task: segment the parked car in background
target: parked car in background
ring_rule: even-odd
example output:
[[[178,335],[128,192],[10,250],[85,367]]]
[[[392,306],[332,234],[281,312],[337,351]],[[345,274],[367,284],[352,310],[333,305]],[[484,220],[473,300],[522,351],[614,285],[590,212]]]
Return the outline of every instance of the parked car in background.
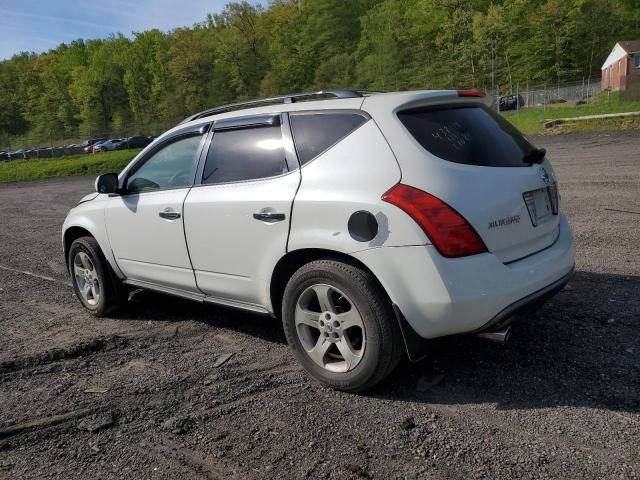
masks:
[[[22,159],[26,158],[24,149],[19,149],[8,153],[10,154],[9,155],[9,158],[12,159]]]
[[[86,153],[93,153],[93,146],[99,143],[103,142],[107,140],[106,138],[100,138],[96,139],[92,139],[86,140],[80,144],[80,145]]]
[[[94,144],[100,141],[102,141],[107,140],[104,138],[97,138],[93,139],[89,139],[85,140],[79,144],[76,144],[79,146],[83,148],[87,148],[86,147]]]
[[[48,158],[53,157],[60,154],[57,152],[60,150],[56,147],[38,147],[33,149],[32,156],[35,156],[37,158]]]
[[[35,158],[52,158],[72,155],[84,153],[89,153],[118,150],[122,150],[130,148],[144,148],[154,140],[153,136],[136,135],[131,137],[110,139],[104,138],[99,138],[87,139],[79,143],[73,143],[57,147],[47,146],[37,146],[27,147],[10,151],[4,150],[0,152],[0,160],[30,159]]]
[[[143,148],[150,144],[153,140],[153,137],[149,136],[133,136],[129,137],[125,140],[126,142],[126,148]]]
[[[63,147],[61,147],[64,155],[72,155],[82,153],[84,152],[83,146],[80,144],[70,144]]]
[[[95,145],[94,146],[94,152],[100,152],[117,150],[121,149],[126,148],[126,139],[110,139]]]
[[[520,95],[508,95],[500,97],[499,102],[499,107],[500,111],[505,111],[516,110],[519,108],[524,108],[525,104],[524,98]]]
[[[104,142],[105,142],[109,139],[98,139],[97,141],[85,147],[84,150],[87,153],[95,153],[96,150],[94,149]]]

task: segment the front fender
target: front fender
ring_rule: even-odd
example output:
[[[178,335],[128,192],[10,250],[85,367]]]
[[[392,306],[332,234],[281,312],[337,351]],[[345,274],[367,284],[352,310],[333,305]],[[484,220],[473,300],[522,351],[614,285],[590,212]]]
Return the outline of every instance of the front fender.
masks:
[[[95,199],[81,203],[72,209],[68,214],[62,226],[62,239],[63,251],[65,255],[65,266],[67,263],[66,258],[68,245],[70,245],[69,236],[76,237],[81,236],[81,230],[88,232],[98,243],[107,261],[118,278],[125,279],[124,275],[118,267],[114,257],[106,230],[104,211],[105,210],[107,195],[98,195]]]

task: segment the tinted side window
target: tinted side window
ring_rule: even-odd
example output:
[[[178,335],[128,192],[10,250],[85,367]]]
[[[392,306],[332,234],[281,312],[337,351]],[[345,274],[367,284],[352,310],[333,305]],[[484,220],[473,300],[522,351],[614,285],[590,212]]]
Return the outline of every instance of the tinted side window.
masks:
[[[203,174],[202,183],[207,184],[223,183],[264,178],[280,175],[288,171],[280,126],[268,126],[215,132],[206,160]]]
[[[354,113],[326,113],[308,114],[290,114],[290,120],[297,152],[301,164],[303,165],[327,150],[368,120],[364,116]]]
[[[163,147],[149,158],[132,174],[127,178],[127,190],[131,192],[138,192],[151,191],[166,188],[175,188],[191,186],[194,172],[194,157],[197,151],[201,138],[201,134],[180,139]]]
[[[485,107],[452,107],[450,108],[427,109],[399,112],[398,117],[411,134],[427,151],[445,160],[462,164],[499,167],[530,166],[522,160],[526,154],[531,151],[533,147],[514,126],[498,114]]]

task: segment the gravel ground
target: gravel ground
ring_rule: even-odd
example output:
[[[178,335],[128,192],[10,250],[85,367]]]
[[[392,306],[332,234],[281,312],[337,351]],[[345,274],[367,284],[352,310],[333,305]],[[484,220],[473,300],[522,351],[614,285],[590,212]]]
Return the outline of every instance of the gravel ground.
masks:
[[[324,389],[306,378],[289,353],[279,321],[139,291],[120,315],[96,321],[83,311],[68,285],[59,243],[60,226],[68,209],[92,187],[93,178],[81,177],[0,185],[0,426],[0,478],[216,478],[492,478],[640,478],[640,183],[640,136],[633,132],[535,138],[537,144],[548,148],[561,184],[562,206],[574,228],[578,251],[576,274],[568,287],[530,319],[514,328],[511,344],[502,346],[471,337],[448,338],[432,342],[432,354],[419,364],[404,363],[391,378],[366,395],[351,395]]]

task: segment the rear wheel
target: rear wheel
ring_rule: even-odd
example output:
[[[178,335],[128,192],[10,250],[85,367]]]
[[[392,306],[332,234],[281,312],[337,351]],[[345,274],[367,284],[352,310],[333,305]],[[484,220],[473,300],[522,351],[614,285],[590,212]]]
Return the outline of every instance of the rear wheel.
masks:
[[[121,305],[126,299],[126,290],[119,280],[115,277],[102,253],[96,240],[92,237],[82,237],[75,240],[69,249],[68,262],[73,287],[76,295],[86,309],[96,316],[103,316],[111,312]]]
[[[304,265],[292,276],[285,289],[283,303],[283,322],[285,333],[297,359],[311,376],[321,383],[337,389],[354,392],[361,391],[371,387],[386,377],[397,365],[403,354],[401,336],[388,300],[375,279],[370,273],[356,266],[336,260],[318,260]]]

